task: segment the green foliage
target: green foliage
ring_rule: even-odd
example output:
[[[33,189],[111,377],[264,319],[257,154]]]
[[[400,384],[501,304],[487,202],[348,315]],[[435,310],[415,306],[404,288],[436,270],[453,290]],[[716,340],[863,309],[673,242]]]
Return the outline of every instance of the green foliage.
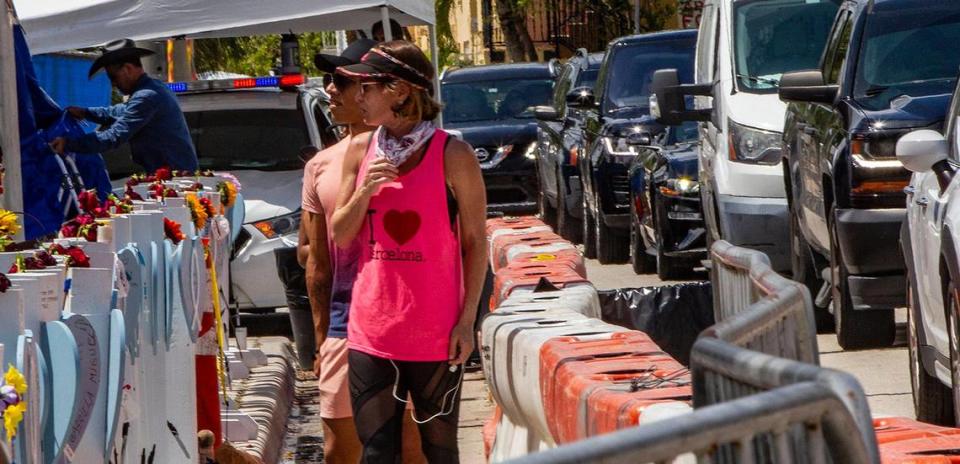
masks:
[[[210,71],[223,71],[255,76],[266,75],[280,64],[280,35],[275,35],[228,38],[200,39],[195,41],[194,63],[198,73]],[[327,45],[331,47],[335,44],[335,34],[331,32],[299,34],[300,65],[305,74],[314,76],[320,74],[313,62],[313,57]]]

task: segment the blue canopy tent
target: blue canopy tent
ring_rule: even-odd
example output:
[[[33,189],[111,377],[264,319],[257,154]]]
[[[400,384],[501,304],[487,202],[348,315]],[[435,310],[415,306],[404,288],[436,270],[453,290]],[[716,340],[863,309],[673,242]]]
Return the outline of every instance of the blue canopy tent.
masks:
[[[22,28],[17,24],[13,29],[16,64],[16,77],[22,177],[23,181],[23,205],[25,236],[28,240],[56,232],[66,217],[76,214],[76,188],[96,189],[102,201],[112,190],[101,154],[69,154],[62,158],[53,153],[48,145],[55,137],[69,135],[76,136],[85,132],[80,122],[66,115],[60,106],[49,97],[39,84]]]

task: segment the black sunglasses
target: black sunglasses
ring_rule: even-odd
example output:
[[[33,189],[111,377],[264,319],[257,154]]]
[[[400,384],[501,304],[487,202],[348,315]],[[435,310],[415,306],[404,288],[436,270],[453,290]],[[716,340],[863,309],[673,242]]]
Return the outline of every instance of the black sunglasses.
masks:
[[[336,88],[340,90],[344,90],[357,82],[347,77],[340,74],[334,73],[328,73],[323,75],[322,80],[323,86],[326,87],[332,83]]]

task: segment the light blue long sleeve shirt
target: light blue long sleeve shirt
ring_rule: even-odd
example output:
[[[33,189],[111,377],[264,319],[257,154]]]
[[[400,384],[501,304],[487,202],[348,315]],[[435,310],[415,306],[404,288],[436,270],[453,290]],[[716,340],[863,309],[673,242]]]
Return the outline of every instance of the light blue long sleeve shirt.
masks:
[[[144,75],[137,83],[127,102],[107,107],[97,107],[87,108],[87,119],[93,122],[111,126],[106,129],[88,134],[79,138],[67,140],[66,150],[78,153],[95,153],[107,151],[129,141],[132,160],[144,167],[149,174],[164,166],[176,170],[196,171],[199,167],[197,157],[184,116],[173,93],[161,82]]]

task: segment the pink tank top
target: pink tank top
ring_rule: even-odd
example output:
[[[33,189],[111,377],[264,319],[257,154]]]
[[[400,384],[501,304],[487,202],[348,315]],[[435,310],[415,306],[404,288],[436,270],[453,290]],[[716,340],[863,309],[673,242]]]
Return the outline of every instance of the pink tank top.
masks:
[[[440,361],[448,359],[449,336],[459,317],[463,303],[461,249],[458,237],[450,223],[448,212],[444,168],[444,151],[448,135],[437,129],[419,165],[393,182],[386,184],[371,198],[367,215],[358,237],[363,247],[353,293],[348,326],[349,348],[382,358],[406,361]],[[375,137],[361,165],[357,182],[360,186],[368,163],[375,159]]]

